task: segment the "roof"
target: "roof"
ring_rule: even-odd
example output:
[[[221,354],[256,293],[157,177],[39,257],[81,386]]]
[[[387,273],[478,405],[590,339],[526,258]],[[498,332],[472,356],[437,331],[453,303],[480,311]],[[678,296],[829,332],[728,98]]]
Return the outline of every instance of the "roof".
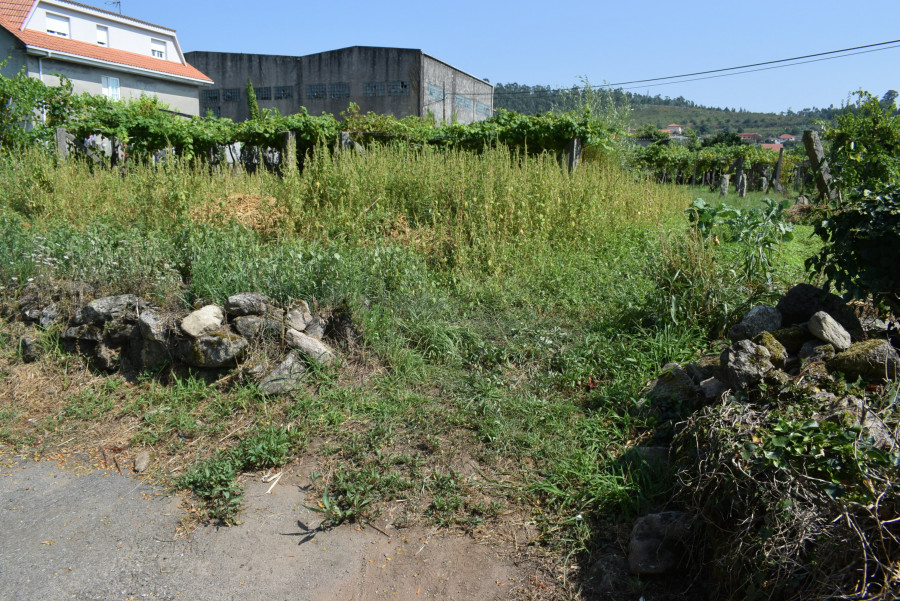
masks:
[[[4,14],[15,26],[21,28],[25,19],[31,11],[32,7],[36,4],[36,0],[0,0],[0,14]],[[156,28],[169,30],[174,32],[174,29],[145,21],[93,6],[70,0],[54,0],[52,1],[70,5],[74,7],[108,15],[117,19],[121,19],[146,25]]]
[[[671,123],[673,124],[670,124],[666,127],[682,127],[682,126],[676,123]]]
[[[212,83],[211,79],[190,64],[160,59],[128,51],[100,46],[86,42],[61,37],[30,29],[20,29],[22,22],[38,0],[0,0],[0,26],[7,30],[27,47],[87,59],[101,61],[138,69],[156,72],[162,74]],[[66,2],[78,6],[86,6],[71,2]]]
[[[794,139],[797,137],[796,136],[789,134],[783,134],[778,136],[778,139],[786,140],[790,139]]]

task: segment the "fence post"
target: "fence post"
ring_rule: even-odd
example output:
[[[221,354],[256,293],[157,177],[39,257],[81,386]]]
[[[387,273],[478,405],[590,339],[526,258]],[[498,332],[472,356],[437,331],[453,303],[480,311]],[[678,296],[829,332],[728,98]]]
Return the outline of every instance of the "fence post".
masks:
[[[565,150],[566,156],[566,165],[569,172],[571,173],[577,168],[582,150],[582,142],[580,138],[576,136],[571,139],[567,145]]]
[[[777,193],[782,193],[783,191],[780,181],[782,173],[783,162],[784,146],[779,151],[779,156],[775,166],[774,171],[772,177],[771,185]]]
[[[64,128],[56,128],[55,133],[56,147],[58,156],[65,161],[68,157],[69,151],[68,152],[67,133]]]
[[[811,167],[816,176],[816,185],[822,197],[828,199],[833,199],[837,197],[837,191],[832,187],[833,182],[822,144],[817,131],[813,130],[805,130],[803,136],[803,142],[809,158]]]
[[[282,154],[282,159],[284,162],[284,166],[285,172],[292,173],[296,171],[297,167],[297,157],[296,134],[292,131],[287,131],[284,135],[284,140]]]

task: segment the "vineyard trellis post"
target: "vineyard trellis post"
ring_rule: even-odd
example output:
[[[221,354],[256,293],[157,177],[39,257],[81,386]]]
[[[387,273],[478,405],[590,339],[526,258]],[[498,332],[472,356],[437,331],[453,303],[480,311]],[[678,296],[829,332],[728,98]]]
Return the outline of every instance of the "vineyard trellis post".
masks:
[[[805,130],[803,136],[803,140],[806,151],[809,158],[811,167],[816,179],[816,185],[821,196],[826,199],[835,199],[837,196],[837,191],[833,186],[833,181],[825,155],[823,146],[817,131],[813,130]]]

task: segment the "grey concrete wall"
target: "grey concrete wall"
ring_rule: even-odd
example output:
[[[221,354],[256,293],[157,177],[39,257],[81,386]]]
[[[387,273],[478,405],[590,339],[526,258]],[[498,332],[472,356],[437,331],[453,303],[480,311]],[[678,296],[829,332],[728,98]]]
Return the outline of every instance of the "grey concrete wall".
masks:
[[[4,29],[0,28],[0,63],[7,61],[1,70],[2,74],[7,77],[12,77],[19,72],[26,63],[24,51],[21,47],[22,45],[17,39]]]
[[[102,94],[101,76],[105,76],[119,78],[120,96],[122,100],[138,98],[143,95],[156,96],[173,110],[191,115],[199,115],[198,85],[184,84],[122,72],[50,59],[38,59],[34,57],[28,57],[29,74],[33,77],[40,78],[40,73],[45,84],[54,86],[59,84],[59,79],[55,74],[60,74],[70,79],[75,93],[85,92],[94,95]]]
[[[186,61],[215,81],[214,87],[200,89],[199,93],[201,114],[206,114],[207,109],[211,109],[220,116],[237,121],[245,120],[250,116],[246,95],[246,83],[249,78],[255,87],[260,108],[276,108],[283,114],[293,114],[299,111],[302,102],[298,85],[299,80],[298,57],[288,56],[228,53],[196,51],[185,53]]]
[[[312,114],[330,113],[336,116],[348,108],[351,101],[358,105],[362,114],[370,111],[382,114],[391,114],[399,118],[420,115],[421,67],[421,54],[420,50],[358,46],[300,57],[302,104]]]
[[[485,81],[478,79],[428,55],[423,55],[423,95],[422,114],[432,113],[438,122],[450,123],[454,119],[461,124],[488,119],[493,114],[493,87]]]
[[[391,114],[399,118],[410,116],[427,116],[429,111],[440,121],[450,122],[454,115],[460,124],[488,118],[492,112],[493,86],[415,49],[406,49],[357,46],[300,57],[193,51],[185,54],[186,60],[216,82],[214,88],[200,89],[200,110],[202,115],[211,107],[219,116],[241,121],[249,117],[245,88],[248,79],[254,84],[260,108],[275,107],[283,114],[294,114],[303,106],[313,115],[332,114],[337,117],[354,101],[363,113]],[[276,99],[276,87],[291,88],[291,99]],[[437,89],[442,91],[443,99],[434,97]]]

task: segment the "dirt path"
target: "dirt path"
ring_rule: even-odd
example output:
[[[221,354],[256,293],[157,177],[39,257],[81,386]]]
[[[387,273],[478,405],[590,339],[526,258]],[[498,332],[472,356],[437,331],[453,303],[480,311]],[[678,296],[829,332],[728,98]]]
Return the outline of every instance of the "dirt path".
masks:
[[[299,477],[288,472],[268,495],[269,485],[258,481],[246,483],[243,524],[232,528],[200,527],[185,538],[174,536],[180,519],[185,515],[181,500],[141,481],[106,470],[85,469],[74,463],[38,462],[7,458],[0,463],[0,600],[174,600],[359,601],[372,599],[427,600],[508,599],[524,592],[529,574],[499,551],[466,537],[419,529],[377,529],[346,525],[324,532],[314,530],[322,516],[305,508]]]

